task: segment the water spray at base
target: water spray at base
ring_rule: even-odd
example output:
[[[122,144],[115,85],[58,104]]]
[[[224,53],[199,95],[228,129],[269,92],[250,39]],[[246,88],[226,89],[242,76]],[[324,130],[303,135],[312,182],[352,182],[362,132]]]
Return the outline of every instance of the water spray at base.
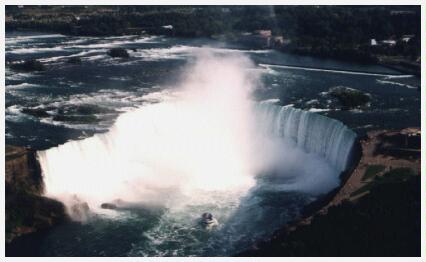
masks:
[[[175,194],[191,195],[191,192],[203,190],[245,190],[253,185],[255,172],[251,153],[252,145],[252,121],[249,95],[257,78],[244,69],[251,65],[249,60],[243,57],[219,57],[207,52],[198,54],[196,61],[188,66],[187,73],[182,76],[182,83],[175,88],[175,97],[167,101],[142,107],[119,117],[109,132],[79,141],[73,141],[38,153],[46,184],[46,194],[60,198],[64,198],[75,195],[91,204],[98,205],[102,202],[118,198],[133,201],[165,202],[175,199]]]

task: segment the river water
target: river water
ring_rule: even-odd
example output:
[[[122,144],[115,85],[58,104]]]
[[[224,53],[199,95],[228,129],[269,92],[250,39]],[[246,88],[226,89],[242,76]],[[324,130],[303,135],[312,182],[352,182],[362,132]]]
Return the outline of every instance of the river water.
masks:
[[[304,206],[338,185],[338,176],[343,164],[338,168],[327,160],[328,155],[338,156],[340,151],[319,155],[323,151],[333,150],[313,140],[314,134],[305,128],[330,128],[337,135],[329,136],[331,140],[341,141],[343,136],[353,138],[340,123],[314,117],[320,114],[340,121],[358,134],[362,134],[367,130],[383,128],[400,128],[420,125],[420,79],[375,65],[365,65],[286,54],[273,50],[255,50],[205,39],[181,39],[156,36],[76,37],[50,34],[14,32],[6,34],[6,61],[13,61],[35,58],[46,64],[47,71],[26,73],[13,71],[6,66],[6,143],[44,150],[72,141],[86,141],[65,144],[79,150],[90,150],[94,141],[85,139],[102,134],[111,139],[110,130],[119,116],[168,101],[174,96],[176,86],[189,63],[193,62],[197,53],[207,47],[212,52],[224,57],[236,55],[247,57],[251,61],[244,70],[258,74],[260,78],[251,96],[256,103],[269,106],[265,112],[274,112],[271,122],[286,126],[289,122],[300,126],[297,133],[309,134],[311,153],[300,147],[285,142],[279,145],[292,149],[285,151],[285,169],[280,169],[280,175],[273,172],[267,176],[256,177],[255,185],[241,191],[229,190],[191,191],[191,198],[178,192],[158,201],[126,203],[119,211],[98,210],[94,205],[90,208],[95,211],[88,220],[61,225],[36,240],[37,254],[45,256],[213,256],[232,255],[250,246],[258,239],[269,235],[283,224],[298,217]],[[370,103],[358,109],[342,110],[337,100],[329,95],[330,89],[340,86],[357,89],[369,94],[371,98]],[[69,151],[65,146],[41,156],[42,165],[52,166],[52,160],[61,158],[80,159],[80,155]],[[220,222],[220,226],[210,231],[202,228],[197,221],[202,212],[212,212]],[[110,58],[106,52],[114,46],[129,49],[130,59]],[[297,124],[293,116],[313,122],[308,125]],[[67,63],[70,57],[81,57],[81,64]],[[312,113],[307,115],[291,108],[303,109]],[[143,144],[149,143],[152,139],[145,139]],[[279,111],[281,106],[287,109]],[[107,172],[107,165],[102,173]]]

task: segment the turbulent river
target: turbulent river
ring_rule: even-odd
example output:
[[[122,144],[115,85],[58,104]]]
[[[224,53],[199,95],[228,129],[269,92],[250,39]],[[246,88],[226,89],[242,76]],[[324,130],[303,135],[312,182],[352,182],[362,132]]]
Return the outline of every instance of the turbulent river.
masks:
[[[11,61],[35,58],[46,64],[47,71],[32,73],[15,72],[6,66],[6,143],[39,149],[38,156],[43,172],[47,195],[62,200],[75,221],[55,228],[37,239],[38,254],[50,256],[219,256],[236,254],[300,215],[303,207],[339,185],[341,172],[346,169],[351,160],[352,146],[356,136],[370,129],[416,126],[420,116],[419,79],[378,66],[362,65],[290,55],[271,50],[254,50],[203,39],[185,39],[132,36],[108,37],[82,37],[29,33],[7,33],[6,38],[6,60]],[[341,86],[357,89],[369,94],[371,101],[360,109],[342,110],[337,100],[330,95],[330,89]],[[130,59],[111,58],[105,53],[111,47],[123,47],[129,49]],[[210,211],[218,221],[218,225],[207,229],[200,224],[200,215]],[[76,214],[74,206],[87,202],[91,212]],[[117,210],[99,208],[105,202],[117,204]],[[67,62],[72,57],[81,57],[81,63],[76,64]]]

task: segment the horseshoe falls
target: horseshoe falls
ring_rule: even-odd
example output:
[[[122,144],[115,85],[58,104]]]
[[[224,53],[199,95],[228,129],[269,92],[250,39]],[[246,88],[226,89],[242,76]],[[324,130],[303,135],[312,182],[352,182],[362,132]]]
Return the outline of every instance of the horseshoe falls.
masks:
[[[328,192],[339,185],[341,172],[348,166],[356,134],[340,122],[318,114],[293,108],[255,101],[250,95],[258,86],[260,76],[254,71],[252,62],[242,55],[221,56],[207,51],[198,54],[195,60],[188,64],[180,82],[158,102],[144,105],[120,115],[109,131],[81,140],[73,140],[37,153],[44,177],[46,195],[56,198],[65,203],[72,218],[83,223],[102,223],[114,217],[126,225],[136,218],[144,236],[126,255],[148,256],[181,254],[204,255],[232,254],[296,216],[304,206],[320,195]],[[212,212],[219,222],[219,228],[210,235],[194,224],[203,212]],[[87,203],[91,214],[83,219],[75,214],[75,203]],[[106,210],[101,208],[101,203],[127,203],[116,210]],[[261,204],[269,199],[283,199],[280,205],[274,208]],[[140,215],[141,210],[154,212],[154,217]],[[220,252],[209,249],[219,244],[224,248]],[[245,235],[234,232],[245,232],[253,236],[252,240],[245,239]],[[172,248],[174,242],[183,243],[178,249]],[[253,209],[257,210],[258,216],[250,215]],[[186,236],[193,236],[189,243]],[[281,219],[267,220],[275,216]]]

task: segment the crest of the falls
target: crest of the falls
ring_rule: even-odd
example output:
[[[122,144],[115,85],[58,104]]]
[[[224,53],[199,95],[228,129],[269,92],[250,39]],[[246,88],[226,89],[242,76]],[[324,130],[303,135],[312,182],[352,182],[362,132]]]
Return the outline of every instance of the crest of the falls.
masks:
[[[345,170],[348,165],[357,134],[339,121],[319,114],[306,111],[287,106],[279,106],[268,103],[257,103],[255,112],[258,118],[259,122],[263,123],[260,127],[262,132],[268,136],[281,138],[302,149],[306,152],[316,154],[324,159],[340,172]]]
[[[253,184],[253,179],[259,170],[269,170],[271,165],[282,164],[311,167],[308,175],[299,174],[299,184],[306,184],[296,189],[313,192],[322,192],[336,185],[340,172],[345,170],[352,150],[356,134],[339,121],[314,113],[292,108],[260,103],[251,103],[248,111],[253,114],[257,124],[255,129],[256,135],[246,133],[248,126],[243,126],[239,120],[240,115],[211,114],[213,109],[200,103],[198,109],[180,102],[165,102],[148,106],[122,115],[110,131],[81,141],[73,141],[38,153],[46,184],[46,192],[51,195],[75,194],[83,198],[104,201],[117,198],[158,200],[158,194],[165,196],[176,190],[231,190],[246,188]],[[325,171],[315,170],[316,166],[327,166],[331,166],[334,171]],[[317,186],[325,189],[311,190]],[[268,147],[266,141],[274,145]],[[330,179],[335,182],[325,182]]]

